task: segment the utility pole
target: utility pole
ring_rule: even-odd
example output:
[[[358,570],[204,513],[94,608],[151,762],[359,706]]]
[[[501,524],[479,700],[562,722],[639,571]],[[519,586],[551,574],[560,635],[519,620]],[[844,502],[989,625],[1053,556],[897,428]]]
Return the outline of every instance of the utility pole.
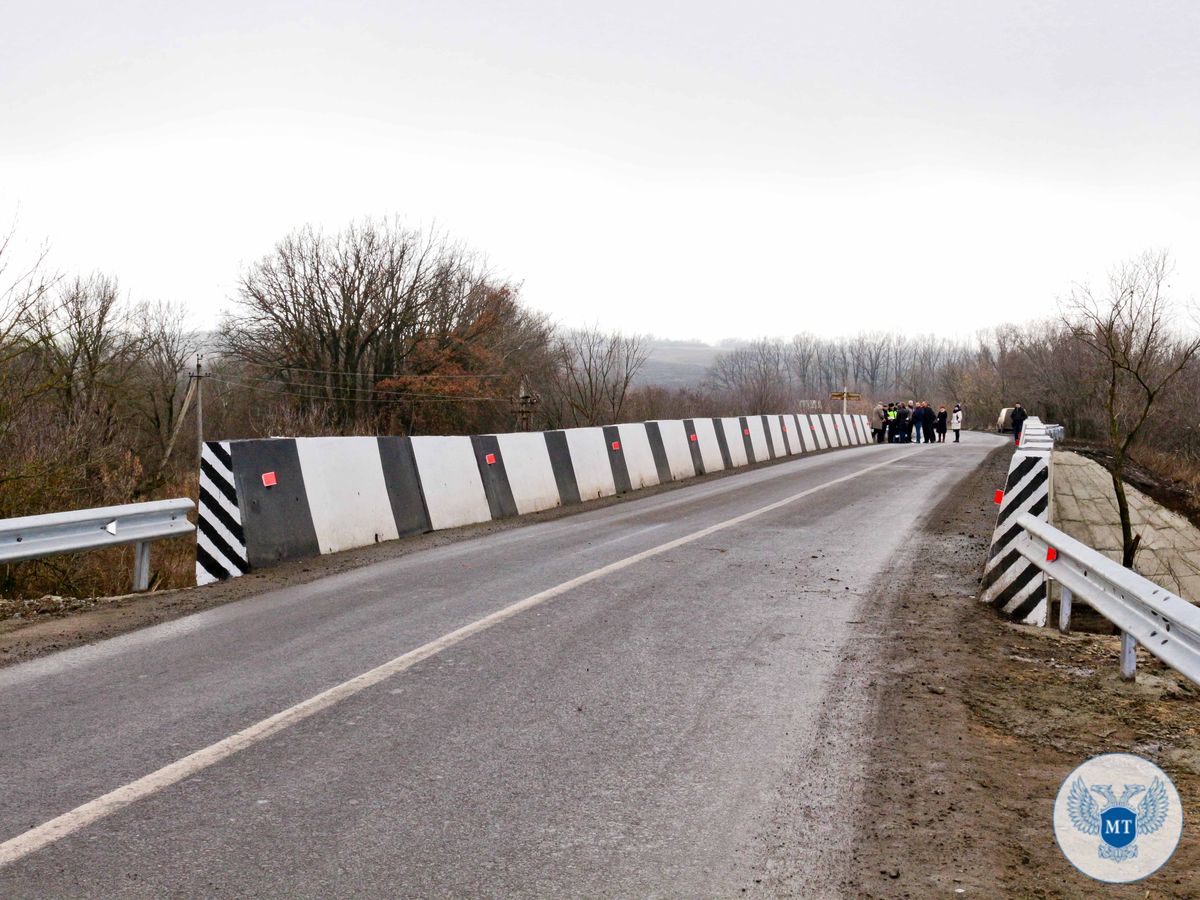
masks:
[[[847,415],[847,409],[848,386],[844,386],[842,394],[842,415]]]
[[[196,406],[197,452],[197,465],[199,466],[202,457],[204,441],[203,424],[202,380],[204,376],[202,372],[202,354],[198,352],[196,360],[196,370],[193,378],[196,390]]]
[[[512,406],[516,414],[516,426],[519,431],[528,431],[532,429],[534,408],[540,403],[540,396],[529,390],[526,380],[523,375],[520,385],[518,395],[512,401]]]

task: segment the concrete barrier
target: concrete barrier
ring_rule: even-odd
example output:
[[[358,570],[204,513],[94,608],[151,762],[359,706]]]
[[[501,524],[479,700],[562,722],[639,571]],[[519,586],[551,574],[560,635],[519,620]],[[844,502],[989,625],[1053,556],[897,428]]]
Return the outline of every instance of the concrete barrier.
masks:
[[[658,428],[663,446],[670,480],[682,480],[719,469],[719,451],[716,447],[715,436],[712,436],[711,445],[716,453],[717,467],[709,469],[705,463],[702,451],[699,446],[698,423],[691,420],[663,420],[654,423]],[[700,425],[707,423],[708,430],[711,431],[711,420],[699,420]],[[700,462],[697,466],[697,456]],[[696,440],[692,439],[695,434]]]
[[[480,474],[475,449],[469,437],[422,436],[411,439],[415,459],[432,530],[437,530],[488,521],[491,517],[491,509]]]
[[[610,456],[613,452],[605,440],[604,430],[599,427],[589,427],[563,430],[574,471],[579,496],[582,501],[615,495],[617,491]]]
[[[786,451],[788,455],[799,455],[802,451],[802,446],[794,416],[787,414],[778,416],[781,430],[783,433]]]
[[[807,414],[794,414],[793,418],[796,420],[798,432],[804,452],[812,452],[819,449],[813,429],[813,425]]]
[[[785,414],[633,423],[547,432],[467,436],[286,438],[206,443],[202,452],[195,574],[199,584],[230,578],[288,560],[315,556],[422,532],[477,523],[540,511],[828,447],[833,425],[819,416]]]
[[[830,447],[837,448],[845,446],[845,441],[840,429],[837,425],[835,418],[832,414],[821,414],[820,416]]]
[[[1045,576],[1039,568],[1014,549],[1022,530],[1016,520],[1026,512],[1046,522],[1049,516],[1051,444],[1033,449],[1018,449],[1013,453],[1005,486],[1001,494],[997,520],[981,586],[981,601],[989,603],[1005,616],[1022,623],[1044,626],[1049,615]],[[1041,423],[1031,416],[1025,427],[1039,428]]]
[[[810,414],[807,416],[810,426],[810,433],[816,441],[818,451],[830,448],[830,442],[826,432],[822,417],[818,414]]]
[[[763,421],[766,435],[769,441],[772,458],[781,458],[790,454],[779,415],[763,415]]]
[[[630,484],[630,489],[635,490],[658,485],[661,481],[648,434],[647,426],[643,423],[617,425],[618,439],[623,453]],[[658,436],[661,440],[661,429]]]
[[[762,415],[744,417],[743,422],[744,430],[748,428],[751,445],[753,452],[753,461],[758,462],[768,461],[773,458]]]
[[[728,457],[727,467],[739,467],[747,465],[751,460],[746,449],[750,446],[748,428],[744,427],[742,418],[723,418],[718,420],[721,426]]]
[[[727,464],[721,450],[721,443],[718,437],[718,427],[713,419],[691,419],[692,430],[688,432],[689,440],[698,451],[703,469],[702,474],[720,471],[726,468]],[[691,441],[693,434],[697,440]]]
[[[556,507],[562,503],[544,433],[531,432],[495,435],[518,514],[526,514]]]
[[[395,539],[399,536],[385,483],[377,437],[316,437],[295,442],[298,460],[303,474],[311,523],[321,553],[329,553]]]

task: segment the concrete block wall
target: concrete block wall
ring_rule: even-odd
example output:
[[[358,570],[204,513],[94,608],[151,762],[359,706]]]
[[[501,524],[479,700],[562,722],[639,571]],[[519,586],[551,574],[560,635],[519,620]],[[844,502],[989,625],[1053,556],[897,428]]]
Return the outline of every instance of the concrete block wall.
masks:
[[[785,414],[707,419],[669,420],[545,432],[467,436],[282,438],[207,443],[202,454],[196,572],[199,585],[225,579],[287,560],[315,556],[415,534],[531,513],[825,448],[865,444],[866,417]]]

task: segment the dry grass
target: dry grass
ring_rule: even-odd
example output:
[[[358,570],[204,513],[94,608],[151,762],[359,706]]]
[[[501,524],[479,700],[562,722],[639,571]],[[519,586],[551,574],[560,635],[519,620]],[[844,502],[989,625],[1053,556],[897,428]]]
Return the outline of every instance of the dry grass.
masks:
[[[115,596],[128,593],[132,584],[134,549],[131,545],[84,553],[58,556],[0,567],[0,582],[5,600],[0,599],[0,617],[65,614],[78,605],[52,600],[37,600],[48,595],[73,599]],[[195,583],[195,542],[191,537],[154,542],[151,553],[151,589],[167,589],[189,586]],[[190,497],[195,502],[198,492],[198,473],[190,472],[175,477],[155,492],[158,498]],[[33,603],[20,602],[32,599]]]

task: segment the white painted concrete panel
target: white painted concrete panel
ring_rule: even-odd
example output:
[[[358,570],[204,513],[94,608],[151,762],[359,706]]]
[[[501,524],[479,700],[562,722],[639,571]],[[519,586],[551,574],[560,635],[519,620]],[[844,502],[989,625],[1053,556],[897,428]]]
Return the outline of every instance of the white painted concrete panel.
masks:
[[[296,439],[295,443],[315,532],[321,554],[397,539],[398,535],[383,473],[377,438],[372,437],[317,437]]]
[[[805,447],[797,418],[794,414],[784,414],[783,419],[787,427],[787,433],[788,445],[792,455],[798,455],[804,452]]]
[[[471,441],[468,437],[450,436],[422,436],[412,438],[412,446],[432,526],[435,530],[490,520],[491,516]]]
[[[748,465],[748,459],[746,455],[742,425],[739,418],[721,418],[721,424],[726,440],[733,468]]]
[[[657,470],[645,425],[641,422],[617,426],[632,489],[636,490],[660,484]]]
[[[720,449],[715,426],[711,418],[693,420],[697,441],[700,449],[701,457],[706,473],[720,471],[725,468],[724,462]]]
[[[751,442],[756,462],[771,460],[761,415],[747,416],[747,426],[750,431]]]
[[[605,496],[615,495],[616,489],[608,456],[611,451],[604,437],[603,429],[599,427],[568,429],[564,431],[576,477],[581,499],[585,501]]]
[[[782,458],[789,455],[788,445],[785,441],[779,417],[778,415],[768,415],[767,422],[776,457]]]
[[[682,420],[661,420],[657,421],[669,466],[674,481],[694,477],[696,473],[691,454],[689,435]],[[714,433],[712,437],[712,442],[719,462],[720,456]],[[706,420],[698,420],[696,429],[700,429],[699,423]],[[711,430],[711,420],[708,426]]]
[[[517,509],[522,514],[557,507],[561,502],[548,451],[544,434],[540,432],[495,434]]]
[[[804,452],[811,452],[819,448],[815,437],[811,429],[811,423],[808,416],[804,414],[794,414],[793,417],[796,421],[801,439]]]

